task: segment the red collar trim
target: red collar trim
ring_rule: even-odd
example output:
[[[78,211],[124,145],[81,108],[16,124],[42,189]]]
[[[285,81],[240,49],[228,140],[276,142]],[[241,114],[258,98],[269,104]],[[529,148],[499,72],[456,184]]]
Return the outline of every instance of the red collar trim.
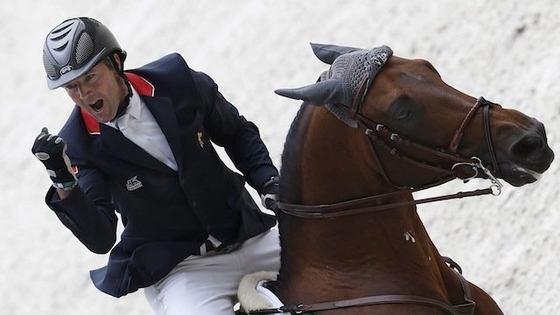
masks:
[[[134,73],[126,72],[125,74],[128,80],[132,86],[140,95],[145,96],[153,97],[155,94],[155,87],[148,81],[142,77]],[[99,122],[95,118],[85,111],[86,110],[81,109],[80,112],[86,128],[88,132],[93,135],[100,135],[100,129]]]
[[[134,73],[128,72],[125,73],[125,74],[127,78],[136,91],[141,95],[144,96],[154,97],[155,93],[155,87],[148,81],[142,77]]]
[[[90,135],[99,135],[100,133],[100,129],[99,122],[92,116],[84,110],[80,108],[80,112],[86,128]]]

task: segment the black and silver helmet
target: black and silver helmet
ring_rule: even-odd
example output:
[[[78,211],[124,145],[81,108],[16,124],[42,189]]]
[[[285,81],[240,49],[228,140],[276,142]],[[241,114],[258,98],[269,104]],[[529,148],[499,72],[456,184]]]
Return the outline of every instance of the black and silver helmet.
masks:
[[[126,55],[109,29],[97,20],[85,17],[80,17],[66,20],[54,28],[46,37],[43,52],[43,60],[44,66],[47,76],[47,84],[50,89],[55,89],[83,75],[98,63],[113,52],[118,52],[121,58],[121,65]],[[113,64],[116,62],[112,59]]]

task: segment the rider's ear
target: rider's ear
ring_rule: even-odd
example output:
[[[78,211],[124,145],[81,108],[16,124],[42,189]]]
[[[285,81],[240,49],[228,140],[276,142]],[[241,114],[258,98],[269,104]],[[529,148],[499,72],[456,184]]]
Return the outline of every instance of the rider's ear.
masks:
[[[123,64],[124,58],[119,54],[115,52],[116,53],[113,53],[111,58],[114,66],[115,66],[115,68],[118,72],[122,72],[124,70],[123,68]]]

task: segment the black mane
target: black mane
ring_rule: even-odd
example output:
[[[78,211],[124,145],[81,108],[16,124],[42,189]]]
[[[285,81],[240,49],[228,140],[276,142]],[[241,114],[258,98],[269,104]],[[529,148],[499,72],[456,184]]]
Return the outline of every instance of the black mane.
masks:
[[[301,173],[301,163],[299,163],[301,144],[299,132],[303,114],[308,105],[303,103],[297,113],[296,116],[292,122],[285,141],[281,159],[281,165],[279,185],[280,185],[279,194],[279,200],[282,202],[291,203],[295,202],[299,195],[300,187],[296,175]]]

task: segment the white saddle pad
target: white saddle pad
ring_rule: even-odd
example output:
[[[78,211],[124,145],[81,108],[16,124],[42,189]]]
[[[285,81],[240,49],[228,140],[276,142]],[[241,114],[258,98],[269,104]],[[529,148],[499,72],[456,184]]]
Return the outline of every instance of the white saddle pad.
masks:
[[[274,293],[263,286],[263,284],[269,281],[273,281],[277,279],[277,272],[272,272],[262,271],[251,274],[245,275],[241,281],[238,290],[238,297],[242,309],[246,312],[268,309],[274,309],[283,306],[283,304]],[[275,313],[278,314],[290,314],[288,313]]]

